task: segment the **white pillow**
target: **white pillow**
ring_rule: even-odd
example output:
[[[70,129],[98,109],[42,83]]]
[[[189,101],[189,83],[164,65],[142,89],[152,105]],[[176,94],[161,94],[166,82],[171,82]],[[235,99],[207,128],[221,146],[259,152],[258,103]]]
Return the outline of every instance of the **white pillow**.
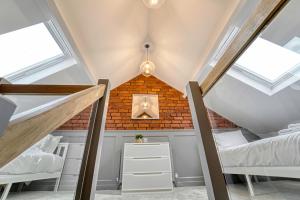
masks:
[[[38,142],[35,146],[36,147],[40,149],[44,152],[49,153],[53,153],[57,147],[60,142],[60,141],[62,137],[63,136],[54,136],[50,134],[48,135]]]
[[[289,130],[291,128],[300,128],[300,123],[296,123],[294,124],[289,124],[288,126]]]
[[[283,129],[279,131],[278,130],[278,135],[285,135],[299,132],[300,131],[300,127],[292,127],[294,128]]]
[[[240,145],[249,143],[243,135],[240,129],[236,131],[232,131],[228,132],[218,133],[214,134],[215,141],[218,147],[221,148],[226,148]]]

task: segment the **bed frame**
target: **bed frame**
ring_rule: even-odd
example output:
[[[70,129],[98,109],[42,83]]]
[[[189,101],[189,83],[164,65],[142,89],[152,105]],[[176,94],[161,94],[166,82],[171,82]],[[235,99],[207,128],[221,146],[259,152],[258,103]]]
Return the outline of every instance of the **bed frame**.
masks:
[[[251,180],[251,175],[263,176],[272,177],[296,178],[300,178],[300,167],[288,167],[290,166],[284,167],[270,167],[266,166],[268,167],[227,167],[223,168],[223,173],[226,174],[234,174],[245,175],[247,183],[248,188],[251,196],[255,196],[255,194],[253,186]]]
[[[56,181],[54,189],[55,193],[58,190],[64,165],[69,145],[68,143],[60,143],[54,153],[56,155],[60,155],[63,159],[63,166],[61,171],[53,173],[40,173],[32,174],[12,175],[0,175],[0,186],[4,184],[4,190],[0,198],[0,200],[5,200],[7,197],[11,187],[13,183],[18,183],[32,181],[39,180],[56,178]]]

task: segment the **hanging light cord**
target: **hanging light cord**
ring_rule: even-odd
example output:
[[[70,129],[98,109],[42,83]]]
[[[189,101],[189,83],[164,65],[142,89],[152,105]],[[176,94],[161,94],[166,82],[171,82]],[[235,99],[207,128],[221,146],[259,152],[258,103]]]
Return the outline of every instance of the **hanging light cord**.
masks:
[[[145,44],[146,52],[147,59],[146,57],[148,63],[149,59],[149,51],[150,45],[149,44]]]
[[[147,63],[149,61],[149,57],[148,48],[147,49]]]

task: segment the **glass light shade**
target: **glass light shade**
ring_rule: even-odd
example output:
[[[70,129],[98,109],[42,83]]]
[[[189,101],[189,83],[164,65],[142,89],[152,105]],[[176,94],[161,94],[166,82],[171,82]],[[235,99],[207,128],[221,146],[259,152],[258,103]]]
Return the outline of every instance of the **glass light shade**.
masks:
[[[155,69],[155,66],[153,62],[149,61],[146,61],[142,63],[140,67],[140,70],[143,75],[147,77],[151,76],[153,73]]]
[[[165,0],[143,0],[144,4],[149,8],[153,8],[155,9],[161,7],[162,4],[164,4]]]

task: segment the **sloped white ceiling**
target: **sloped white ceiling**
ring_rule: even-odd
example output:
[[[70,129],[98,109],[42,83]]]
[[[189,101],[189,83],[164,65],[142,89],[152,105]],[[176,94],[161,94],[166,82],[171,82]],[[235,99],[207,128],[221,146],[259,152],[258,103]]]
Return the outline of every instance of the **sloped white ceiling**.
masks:
[[[55,4],[59,12],[71,34],[88,68],[95,79],[102,78],[109,78],[113,88],[139,74],[139,66],[145,55],[143,44],[148,41],[152,44],[151,57],[152,61],[156,64],[156,69],[155,76],[166,82],[179,90],[183,91],[186,84],[200,68],[222,32],[228,20],[236,8],[240,1],[236,0],[167,0],[165,4],[160,8],[156,10],[146,8],[141,0],[55,0]]]

